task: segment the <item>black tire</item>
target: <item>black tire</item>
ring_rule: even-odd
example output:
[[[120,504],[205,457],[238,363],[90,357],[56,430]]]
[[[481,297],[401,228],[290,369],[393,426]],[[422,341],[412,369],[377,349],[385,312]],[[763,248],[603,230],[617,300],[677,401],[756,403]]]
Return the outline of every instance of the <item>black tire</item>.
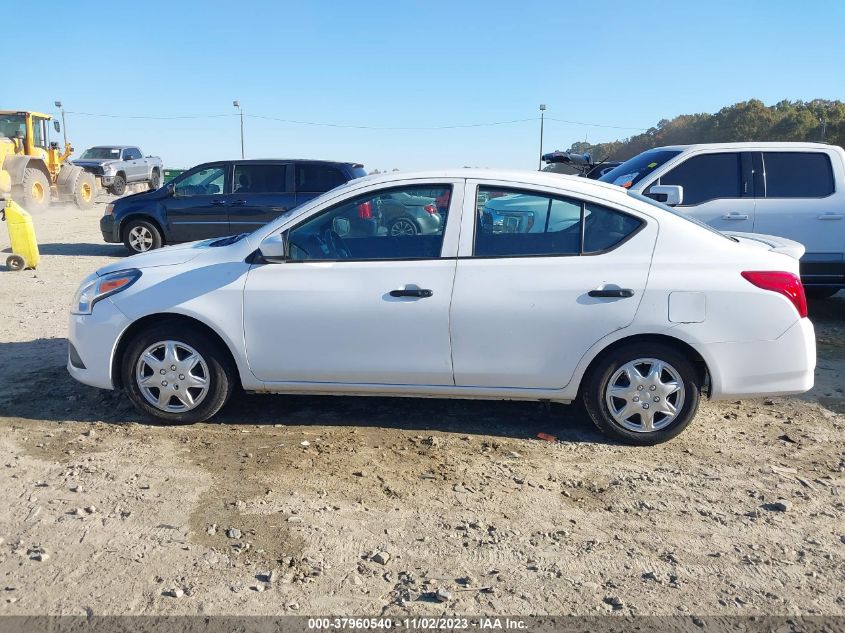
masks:
[[[73,189],[73,198],[77,207],[81,209],[88,209],[93,208],[96,194],[96,181],[92,173],[81,171],[74,182]]]
[[[203,333],[179,323],[162,323],[137,334],[129,343],[121,359],[121,377],[125,392],[134,405],[140,412],[170,424],[190,424],[209,420],[226,404],[237,383],[236,371],[229,356],[219,343]],[[149,348],[163,341],[174,341],[181,345],[187,345],[199,354],[208,370],[208,387],[204,397],[195,408],[180,412],[169,412],[158,408],[150,403],[144,395],[136,377],[136,371],[141,355]]]
[[[158,190],[161,186],[161,173],[157,170],[155,168],[152,172],[150,181],[149,182],[151,190]]]
[[[49,207],[52,198],[51,183],[45,174],[39,169],[33,167],[29,167],[24,170],[22,182],[22,189],[21,198],[24,209],[30,212],[43,210]]]
[[[839,288],[817,287],[805,287],[805,294],[808,299],[819,300],[827,299],[835,295],[840,290]]]
[[[130,221],[122,228],[122,237],[125,247],[133,254],[141,253],[156,249],[161,248],[163,244],[163,239],[159,230],[156,225],[146,220],[135,219]]]
[[[629,344],[615,349],[601,356],[594,364],[584,379],[581,395],[585,409],[596,426],[605,434],[626,443],[636,445],[655,445],[672,439],[684,430],[692,421],[696,413],[700,402],[701,378],[692,362],[682,353],[665,344],[641,342]],[[605,395],[608,384],[615,373],[626,364],[639,359],[656,359],[669,364],[679,375],[683,383],[684,391],[684,399],[680,409],[675,418],[665,427],[648,432],[642,432],[627,429],[615,420],[606,402]]]
[[[408,232],[404,232],[397,235],[416,235],[421,232],[419,227],[413,219],[405,216],[400,216],[390,222],[387,227],[388,235],[394,235],[394,228],[401,223],[406,226],[412,227],[414,233]]]
[[[117,173],[119,174],[115,175],[109,188],[109,190],[113,195],[118,196],[122,196],[126,191],[126,181],[125,176],[121,173]]]
[[[6,262],[7,268],[11,271],[20,271],[24,269],[26,265],[25,259],[22,256],[13,254],[7,257]]]

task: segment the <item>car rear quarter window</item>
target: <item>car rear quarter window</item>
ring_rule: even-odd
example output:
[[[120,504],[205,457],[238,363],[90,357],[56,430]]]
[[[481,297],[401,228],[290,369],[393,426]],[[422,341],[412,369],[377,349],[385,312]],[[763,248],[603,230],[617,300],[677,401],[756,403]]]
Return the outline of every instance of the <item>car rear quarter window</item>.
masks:
[[[636,232],[644,222],[632,216],[598,205],[574,199],[525,190],[503,189],[483,186],[478,189],[474,257],[573,256],[596,253],[611,249]]]
[[[694,206],[711,200],[742,197],[741,170],[740,154],[736,152],[712,153],[693,156],[680,164],[659,179],[658,183],[662,185],[678,185],[683,187],[683,201],[681,206]]]
[[[236,164],[234,172],[234,193],[253,193],[257,194],[268,193],[284,193],[287,189],[287,165],[283,164]]]
[[[322,193],[344,184],[347,180],[343,175],[340,170],[335,167],[328,165],[300,163],[296,167],[296,189],[298,193]]]
[[[820,152],[762,152],[766,185],[765,198],[819,198],[831,195],[834,191],[834,178],[830,159],[827,154]]]

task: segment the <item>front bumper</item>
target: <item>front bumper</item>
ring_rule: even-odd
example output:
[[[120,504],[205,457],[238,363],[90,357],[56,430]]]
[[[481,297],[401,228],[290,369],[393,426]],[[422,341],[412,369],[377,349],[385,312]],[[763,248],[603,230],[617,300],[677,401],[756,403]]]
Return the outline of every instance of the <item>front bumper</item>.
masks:
[[[115,221],[114,216],[110,214],[106,214],[101,217],[100,222],[100,228],[105,242],[110,243],[118,243],[121,241],[119,236],[117,233],[118,226]]]
[[[762,341],[714,343],[707,347],[708,365],[711,369],[711,398],[715,400],[797,394],[806,392],[813,387],[816,361],[816,346],[814,328],[809,318],[801,318],[776,340]]]
[[[102,175],[104,176],[100,176],[102,184],[105,187],[111,186],[113,183],[114,179],[114,175]]]
[[[112,370],[113,359],[119,338],[129,324],[129,319],[107,298],[96,302],[91,315],[70,315],[68,336],[69,348],[67,368],[72,377],[83,384],[105,389],[113,389]]]

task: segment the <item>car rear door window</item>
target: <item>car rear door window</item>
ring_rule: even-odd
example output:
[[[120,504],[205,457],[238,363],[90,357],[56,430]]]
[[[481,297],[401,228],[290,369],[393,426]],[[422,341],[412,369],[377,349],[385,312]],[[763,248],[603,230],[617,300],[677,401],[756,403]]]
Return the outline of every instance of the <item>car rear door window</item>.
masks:
[[[236,164],[234,171],[234,193],[253,193],[257,194],[268,193],[284,193],[287,189],[287,164]]]
[[[763,152],[763,161],[766,185],[765,198],[821,198],[831,195],[834,191],[834,178],[829,156],[821,152]]]
[[[481,185],[478,192],[474,257],[564,256],[596,253],[612,248],[632,234],[642,225],[642,221],[626,214],[579,200],[520,190],[504,190]]]
[[[322,212],[290,230],[288,237],[290,261],[328,260],[333,261],[351,260],[356,261],[416,259],[440,258],[446,219],[438,205],[438,200],[451,200],[452,186],[435,184],[421,187],[405,187],[379,190],[347,200]]]
[[[341,185],[345,183],[347,179],[343,175],[338,168],[327,165],[303,163],[298,163],[296,167],[296,189],[297,193],[305,193],[314,194],[323,193]]]
[[[683,187],[683,199],[682,206],[691,206],[718,199],[742,197],[740,153],[735,152],[703,154],[691,157],[661,177],[658,182],[662,185],[678,185]]]

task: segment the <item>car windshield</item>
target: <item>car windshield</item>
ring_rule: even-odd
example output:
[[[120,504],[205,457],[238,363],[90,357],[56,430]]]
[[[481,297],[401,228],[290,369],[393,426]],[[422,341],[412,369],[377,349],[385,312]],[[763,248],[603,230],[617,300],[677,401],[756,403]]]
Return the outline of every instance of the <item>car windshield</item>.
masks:
[[[621,186],[625,188],[630,188],[672,158],[680,154],[680,150],[654,149],[642,153],[624,162],[602,176],[598,180]]]
[[[649,197],[633,191],[627,192],[631,197],[646,203],[692,223],[731,241],[738,242],[736,238],[732,237],[693,217],[655,200]]]
[[[108,147],[95,147],[87,150],[81,156],[82,159],[118,159],[120,156],[120,148]]]

